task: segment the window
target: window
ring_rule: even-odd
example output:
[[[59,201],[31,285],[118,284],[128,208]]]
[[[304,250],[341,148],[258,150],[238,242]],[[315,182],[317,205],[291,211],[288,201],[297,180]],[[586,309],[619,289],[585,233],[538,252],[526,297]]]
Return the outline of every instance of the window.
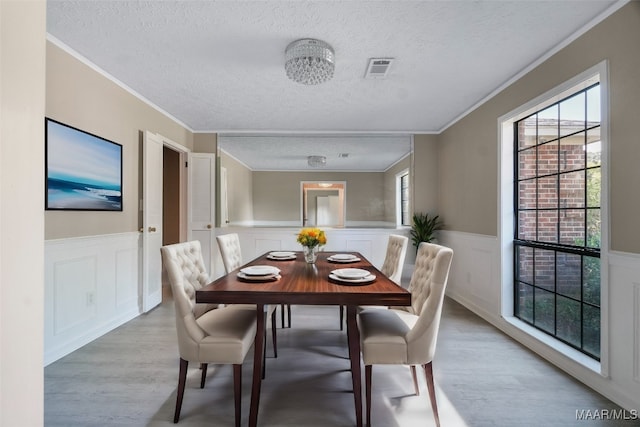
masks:
[[[513,123],[514,141],[514,279],[514,315],[521,320],[571,346],[595,359],[600,361],[600,278],[602,149],[601,138],[600,85],[597,81]]]
[[[411,226],[410,210],[409,189],[409,174],[407,170],[397,176],[398,186],[398,203],[399,207],[398,212],[398,221],[399,225]]]

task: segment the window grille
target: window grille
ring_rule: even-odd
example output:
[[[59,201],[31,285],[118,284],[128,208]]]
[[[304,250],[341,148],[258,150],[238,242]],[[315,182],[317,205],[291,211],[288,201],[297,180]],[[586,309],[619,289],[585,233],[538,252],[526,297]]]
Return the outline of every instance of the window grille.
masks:
[[[515,159],[514,211],[516,211],[514,237],[514,315],[523,321],[596,359],[600,360],[600,260],[601,212],[600,205],[602,156],[600,133],[600,85],[596,83],[534,113],[514,123]]]

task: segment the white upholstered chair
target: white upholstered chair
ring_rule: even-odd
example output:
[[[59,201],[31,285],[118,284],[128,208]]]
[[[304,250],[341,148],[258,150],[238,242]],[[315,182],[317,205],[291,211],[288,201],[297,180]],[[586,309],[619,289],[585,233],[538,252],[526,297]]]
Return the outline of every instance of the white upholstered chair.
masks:
[[[242,255],[239,237],[237,233],[231,233],[217,236],[216,237],[225,270],[227,274],[237,269],[243,264]],[[277,357],[277,347],[276,328],[275,315],[276,305],[267,305],[265,308],[265,314],[271,317],[272,337],[274,357]],[[255,306],[242,304],[243,308],[251,308],[255,309]]]
[[[435,351],[446,285],[453,254],[452,249],[434,244],[424,242],[419,245],[414,271],[409,286],[412,297],[412,305],[407,307],[392,307],[388,310],[372,309],[364,309],[358,315],[362,354],[365,367],[366,419],[370,426],[372,364],[395,364],[410,365],[416,394],[419,394],[415,365],[422,365],[424,369],[432,408],[437,427],[440,425],[439,421],[433,376],[432,362]]]
[[[389,236],[384,262],[380,270],[380,271],[391,280],[401,286],[401,278],[409,240],[409,237],[393,234]],[[344,307],[340,306],[340,329],[343,330],[344,316]]]
[[[223,263],[227,274],[232,271],[238,268],[242,265],[242,254],[238,233],[228,233],[230,234],[220,235],[216,237]]]
[[[223,235],[217,236],[217,240],[220,250],[224,266],[227,273],[234,270],[242,265],[242,256],[239,238],[236,232]],[[291,309],[290,305],[281,304],[282,318],[282,327],[285,328],[285,310],[287,311],[289,327],[291,326]],[[274,344],[275,342],[275,331],[273,331],[274,337]],[[272,327],[275,327],[275,323],[273,323]],[[273,310],[275,310],[275,306],[273,306]],[[274,352],[275,350],[275,344],[274,346]]]
[[[255,339],[256,329],[256,312],[231,306],[217,308],[213,305],[195,303],[195,292],[208,281],[202,258],[200,241],[191,241],[161,247],[162,260],[170,283],[175,306],[176,326],[180,359],[179,377],[174,418],[174,424],[179,420],[186,382],[187,369],[189,362],[199,363],[202,370],[200,387],[204,388],[208,363],[233,365],[235,413],[235,425],[240,427],[241,413],[242,364]]]
[[[405,236],[393,234],[389,236],[385,258],[380,271],[391,280],[400,285],[402,273],[408,245],[409,238]]]

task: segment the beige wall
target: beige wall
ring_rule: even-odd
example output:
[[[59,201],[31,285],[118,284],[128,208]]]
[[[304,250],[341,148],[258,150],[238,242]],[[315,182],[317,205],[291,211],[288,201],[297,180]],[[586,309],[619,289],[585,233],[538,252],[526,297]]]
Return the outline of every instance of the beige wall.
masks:
[[[640,214],[640,198],[634,189],[640,188],[640,145],[638,139],[638,118],[640,114],[640,58],[637,45],[640,38],[640,2],[631,2],[625,6],[453,126],[438,137],[440,176],[439,207],[449,229],[489,235],[497,235],[498,147],[497,118],[509,112],[604,60],[609,60],[610,102],[610,202],[611,250],[640,253],[640,227],[636,224]]]
[[[301,181],[346,181],[346,221],[384,221],[384,173],[355,173],[323,172],[253,172],[253,181],[254,221],[300,221],[301,207]]]
[[[197,133],[193,135],[193,151],[200,153],[216,153],[217,149],[217,134],[209,133]]]
[[[190,149],[193,148],[193,134],[171,119],[137,98],[52,43],[47,42],[46,59],[46,116],[113,141],[123,145],[123,212],[95,212],[49,211],[45,212],[45,238],[49,239],[136,231],[139,227],[138,204],[139,199],[141,131],[148,130],[161,135]]]
[[[44,216],[43,212],[44,190],[44,158],[45,50],[46,4],[42,1],[0,1],[0,250],[0,426],[43,426],[44,285]]]
[[[413,212],[440,214],[440,208],[438,204],[439,180],[439,173],[440,167],[438,149],[438,135],[414,135],[413,162],[411,181],[412,189]]]
[[[253,186],[252,171],[224,152],[220,150],[219,161],[221,167],[225,167],[227,171],[227,179],[228,183],[227,188],[228,209],[229,221],[230,224],[239,225],[249,224],[253,222]]]

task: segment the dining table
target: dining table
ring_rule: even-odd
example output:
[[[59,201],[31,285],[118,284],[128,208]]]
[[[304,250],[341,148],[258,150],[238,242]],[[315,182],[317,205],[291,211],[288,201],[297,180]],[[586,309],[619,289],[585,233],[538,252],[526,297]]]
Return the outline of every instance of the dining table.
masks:
[[[196,303],[238,304],[256,304],[257,329],[255,339],[249,422],[250,427],[257,427],[263,364],[263,355],[265,343],[265,326],[264,305],[271,304],[311,305],[333,305],[346,307],[347,338],[354,398],[356,426],[362,427],[362,405],[360,347],[360,336],[357,323],[358,306],[409,306],[411,302],[411,293],[386,277],[359,252],[336,252],[320,251],[314,264],[307,262],[301,251],[283,252],[267,252],[196,291]],[[369,274],[365,277],[351,279],[349,275],[339,276],[335,273],[347,272],[366,270]],[[251,276],[252,271],[269,270],[275,266],[277,274]],[[275,253],[289,256],[275,257]]]

